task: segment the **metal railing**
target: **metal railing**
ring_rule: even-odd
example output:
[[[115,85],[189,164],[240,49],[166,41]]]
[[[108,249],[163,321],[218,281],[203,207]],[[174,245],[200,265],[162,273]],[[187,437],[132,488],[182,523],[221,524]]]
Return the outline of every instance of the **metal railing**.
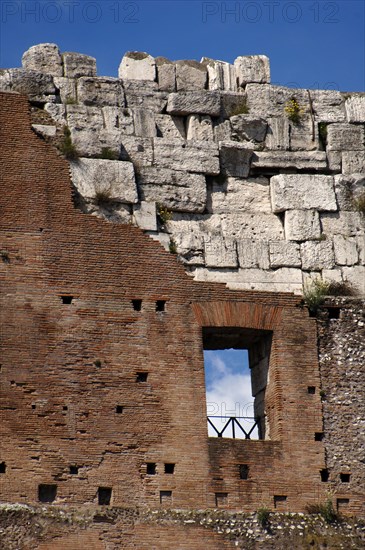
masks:
[[[251,435],[255,428],[258,427],[258,420],[253,417],[237,417],[215,416],[207,416],[208,423],[215,431],[218,437],[222,437],[227,428],[231,427],[232,433],[232,438],[235,439],[236,437],[236,426],[243,433],[246,439],[251,439]],[[214,424],[212,419],[220,419],[227,420],[222,429],[220,431]],[[240,420],[252,421],[253,423],[252,427],[247,432],[243,427],[239,421]]]

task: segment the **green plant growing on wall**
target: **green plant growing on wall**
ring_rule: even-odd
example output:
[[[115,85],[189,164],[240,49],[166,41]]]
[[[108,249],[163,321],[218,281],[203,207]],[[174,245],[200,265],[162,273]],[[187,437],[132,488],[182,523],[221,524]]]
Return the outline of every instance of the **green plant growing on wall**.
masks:
[[[288,100],[285,105],[284,110],[289,120],[295,124],[299,124],[302,116],[304,113],[304,109],[300,107],[300,106],[296,98],[294,96]]]
[[[162,227],[165,227],[166,223],[172,219],[172,213],[166,206],[161,204],[157,204],[157,214],[158,220]]]
[[[177,247],[176,243],[173,238],[170,238],[169,246],[169,250],[171,254],[177,254]]]
[[[66,159],[71,160],[76,160],[79,158],[79,154],[75,146],[72,141],[70,129],[66,126],[64,126],[63,133],[63,138],[60,144],[59,143],[59,148],[60,152],[64,155]]]
[[[1,250],[0,253],[1,260],[5,263],[10,263],[10,257],[9,253],[5,250]]]
[[[321,143],[323,148],[325,149],[327,144],[327,130],[328,124],[325,122],[320,122],[318,125],[318,131],[320,143]]]
[[[365,191],[362,192],[362,193],[355,198],[353,199],[353,203],[356,210],[362,214],[364,214],[365,216]]]
[[[119,156],[118,153],[117,153],[108,147],[103,147],[105,148],[102,148],[99,158],[103,159],[112,160],[118,160]]]
[[[69,96],[67,97],[66,98],[64,104],[67,105],[75,105],[79,103],[77,101],[76,98]]]
[[[269,526],[270,521],[270,511],[267,507],[263,506],[257,510],[257,519],[261,527],[265,529]]]
[[[310,514],[317,514],[322,516],[326,523],[330,524],[336,522],[340,520],[340,516],[339,515],[334,508],[331,497],[329,496],[324,503],[320,503],[306,506],[306,511]]]
[[[95,188],[94,203],[95,204],[100,207],[107,207],[113,199],[112,198],[112,192],[111,185],[107,186],[100,185]]]
[[[248,106],[246,97],[243,97],[239,104],[234,106],[230,112],[230,117],[242,114],[248,114],[249,112],[249,108]]]
[[[311,313],[315,314],[320,306],[324,301],[329,292],[330,284],[322,279],[317,278],[308,283],[304,287],[303,295],[304,301]]]

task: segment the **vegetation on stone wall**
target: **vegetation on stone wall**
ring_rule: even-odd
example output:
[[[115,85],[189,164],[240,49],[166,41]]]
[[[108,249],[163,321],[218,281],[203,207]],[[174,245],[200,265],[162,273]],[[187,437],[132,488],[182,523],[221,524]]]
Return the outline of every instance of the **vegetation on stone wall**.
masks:
[[[60,152],[64,155],[66,159],[71,160],[76,160],[79,158],[79,154],[75,146],[72,141],[70,129],[66,126],[64,126],[63,133],[63,138],[59,145]]]

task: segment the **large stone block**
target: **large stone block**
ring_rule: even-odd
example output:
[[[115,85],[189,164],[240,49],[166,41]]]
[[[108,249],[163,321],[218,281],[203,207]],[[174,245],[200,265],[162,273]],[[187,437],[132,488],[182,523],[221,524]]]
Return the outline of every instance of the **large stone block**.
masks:
[[[350,267],[342,267],[342,274],[344,282],[347,282],[357,294],[364,296],[365,294],[365,266],[354,266]]]
[[[221,169],[222,173],[228,176],[239,177],[247,177],[250,170],[250,164],[253,153],[252,149],[249,149],[244,143],[230,142],[220,142],[219,144]]]
[[[345,265],[350,266],[358,263],[358,258],[357,241],[356,237],[346,237],[342,235],[334,235],[333,240],[334,249],[336,264],[341,265]]]
[[[316,117],[316,121],[327,122],[344,122],[346,119],[344,100],[341,92],[334,90],[310,90],[313,108]]]
[[[232,141],[232,131],[230,122],[231,121],[220,118],[218,119],[214,119],[214,138],[216,142],[225,141]]]
[[[345,105],[346,113],[348,122],[365,122],[365,95],[360,96],[354,95],[346,100]]]
[[[234,140],[241,141],[255,141],[260,142],[264,141],[266,133],[267,127],[267,122],[260,118],[244,114],[239,115],[231,116],[230,120],[232,131],[232,136]]]
[[[282,212],[286,210],[297,209],[315,209],[321,211],[337,211],[336,197],[335,197],[333,176],[300,174],[282,174],[277,176],[272,177],[270,181],[272,205],[273,212]]]
[[[365,173],[361,174],[345,175],[341,174],[334,177],[337,202],[340,210],[348,210],[352,211],[355,209],[356,201],[365,190]]]
[[[44,110],[51,116],[54,121],[62,126],[66,124],[66,109],[65,105],[52,103],[45,103],[44,106]]]
[[[269,269],[270,265],[269,256],[269,249],[267,241],[247,239],[239,239],[237,242],[238,263],[241,268],[254,268]]]
[[[80,158],[78,161],[70,163],[72,180],[81,195],[88,199],[93,199],[99,192],[103,192],[111,199],[126,203],[136,203],[138,199],[137,189],[135,181],[133,165],[129,162],[113,161],[101,159],[94,159]]]
[[[178,92],[183,91],[205,90],[207,81],[207,69],[205,65],[193,60],[182,60],[176,62],[176,88]]]
[[[360,235],[364,234],[365,224],[364,216],[357,212],[344,211],[336,213],[324,213],[320,216],[323,233],[326,235],[331,235],[340,234],[344,236]]]
[[[185,212],[194,212],[199,213],[204,211],[206,203],[206,184],[205,177],[200,174],[193,174],[183,171],[179,171],[158,167],[143,167],[138,170],[138,185],[142,199],[149,201],[153,200],[166,206],[171,210]]]
[[[168,227],[173,239],[176,244],[179,256],[183,258],[184,263],[188,265],[204,265],[204,235],[201,227],[202,223],[196,220],[196,215],[195,217],[184,214],[174,214],[173,220],[168,223]]]
[[[121,139],[121,136],[126,135],[134,135],[134,121],[133,112],[131,109],[118,107],[108,106],[102,107],[102,114],[104,122],[105,130],[108,134],[113,134],[116,138]]]
[[[184,116],[190,114],[202,114],[214,116],[219,116],[220,112],[220,96],[218,92],[193,92],[171,93],[168,98],[167,109],[168,114]]]
[[[245,179],[239,179],[228,177],[223,183],[219,182],[213,181],[210,199],[210,204],[207,205],[207,210],[217,214],[225,213],[230,214],[237,212],[271,213],[270,192],[269,183],[268,179],[264,177]]]
[[[247,97],[244,91],[240,91],[238,92],[220,92],[221,102],[221,114],[222,118],[228,118],[236,115],[243,114],[248,114],[249,110],[247,104]]]
[[[310,271],[319,271],[323,269],[329,269],[333,268],[335,264],[333,246],[332,241],[308,241],[301,244],[302,269]]]
[[[321,235],[321,228],[318,211],[313,210],[289,210],[285,212],[285,223],[284,221],[285,235],[286,239],[290,241],[302,241],[319,239]]]
[[[181,140],[171,140],[160,138],[154,138],[154,164],[160,167],[186,171],[216,175],[220,172],[218,153],[218,148],[215,144],[202,141],[193,141],[181,142]]]
[[[343,174],[365,173],[365,150],[363,151],[342,151],[342,170]]]
[[[80,77],[77,82],[77,97],[79,102],[86,105],[97,106],[109,106],[124,107],[125,103],[124,98],[124,92],[121,83],[121,81],[115,78],[93,77]]]
[[[176,90],[176,64],[166,58],[162,57],[158,57],[154,60],[156,61],[157,73],[158,87],[160,91],[175,92]]]
[[[264,55],[255,55],[253,56],[242,56],[235,58],[234,65],[239,86],[243,87],[249,83],[270,83],[270,71],[269,58]]]
[[[153,137],[157,136],[157,130],[155,120],[155,115],[153,112],[146,109],[138,108],[134,108],[133,113],[135,132],[135,136],[146,137]]]
[[[270,267],[276,269],[282,267],[301,267],[300,246],[296,243],[284,241],[273,241],[269,243]]]
[[[66,52],[62,55],[64,67],[64,77],[77,78],[85,76],[93,77],[97,75],[96,63],[96,59],[90,56],[72,52]]]
[[[260,84],[248,83],[245,89],[250,116],[259,116],[265,118],[286,116],[285,111],[285,107],[287,103],[291,98],[295,97],[304,115],[310,112],[309,98],[306,90],[302,89],[296,89],[280,86],[276,86],[268,84]]]
[[[288,119],[283,116],[279,117],[270,117],[268,120],[268,125],[265,143],[266,147],[271,150],[288,150],[290,146],[289,131],[290,128]]]
[[[142,201],[137,204],[133,206],[133,213],[134,219],[137,225],[142,229],[152,231],[157,231],[156,202],[148,202]]]
[[[220,215],[220,220],[219,225],[224,235],[228,237],[233,237],[237,239],[281,240],[284,239],[284,230],[278,217],[273,214],[242,212],[237,211]],[[217,226],[217,221],[214,222]]]
[[[157,83],[146,81],[124,81],[123,83],[125,94],[125,99],[126,105],[130,108],[143,108],[148,109],[156,113],[160,113],[164,111],[167,104],[168,93],[158,91],[157,87]]]
[[[30,101],[39,103],[56,102],[56,90],[53,79],[51,75],[24,69],[7,69],[1,74],[0,72],[0,91],[11,92],[16,92],[27,95]]]
[[[252,160],[252,167],[258,169],[272,169],[277,171],[282,169],[315,170],[325,170],[327,167],[327,162],[326,153],[321,151],[312,151],[308,152],[304,151],[268,151],[255,151]]]
[[[208,74],[208,90],[217,90],[236,91],[237,87],[236,77],[235,70],[234,66],[226,62],[214,60],[212,59],[203,57],[201,61],[207,68]]]
[[[174,139],[186,139],[186,135],[184,121],[183,117],[176,117],[164,114],[155,114],[155,119],[157,130],[157,135],[158,137]]]
[[[209,141],[213,140],[213,126],[211,118],[207,115],[188,115],[186,123],[186,140],[198,140]]]
[[[307,116],[303,116],[297,124],[290,122],[290,130],[289,134],[290,138],[290,151],[310,151],[319,149],[319,143],[318,126],[311,117]]]
[[[353,151],[364,151],[364,126],[351,124],[342,123],[340,124],[330,124],[327,128],[327,146],[328,150]]]
[[[60,97],[62,103],[67,104],[77,103],[77,99],[76,80],[72,78],[62,77],[54,77],[54,83],[56,88],[59,93]]]
[[[237,257],[236,242],[234,239],[224,238],[220,235],[206,235],[204,238],[204,243],[205,265],[208,267],[237,267]]]
[[[27,70],[31,70],[42,73],[49,74],[53,76],[63,76],[63,67],[61,54],[57,45],[53,43],[43,43],[31,47],[22,55],[22,67]]]
[[[104,123],[101,109],[95,107],[91,107],[76,105],[67,105],[66,109],[67,115],[67,124],[71,133],[71,138],[78,151],[81,156],[94,156],[99,155],[103,146],[100,138]]]
[[[152,138],[145,138],[126,135],[121,137],[121,159],[133,162],[136,171],[145,166],[152,166],[153,160],[154,159],[153,144]]]
[[[118,74],[119,78],[125,80],[133,80],[156,81],[156,63],[154,58],[150,55],[144,52],[139,52],[131,51],[126,53],[123,57],[119,67]]]

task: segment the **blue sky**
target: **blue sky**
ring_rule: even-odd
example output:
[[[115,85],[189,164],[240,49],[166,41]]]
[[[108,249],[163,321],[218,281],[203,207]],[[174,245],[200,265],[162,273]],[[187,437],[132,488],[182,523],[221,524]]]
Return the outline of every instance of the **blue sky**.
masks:
[[[143,0],[128,1],[106,0],[2,0],[0,4],[1,12],[1,40],[0,64],[2,68],[20,66],[22,53],[32,45],[43,42],[56,42],[62,51],[76,51],[97,57],[98,75],[116,76],[120,60],[127,50],[146,51],[155,57],[160,55],[173,59],[200,59],[204,56],[231,62],[239,55],[265,54],[270,58],[272,83],[309,88],[338,89],[345,91],[365,91],[365,37],[364,2],[360,0],[332,1],[322,0],[292,1],[270,0],[215,1]]]

